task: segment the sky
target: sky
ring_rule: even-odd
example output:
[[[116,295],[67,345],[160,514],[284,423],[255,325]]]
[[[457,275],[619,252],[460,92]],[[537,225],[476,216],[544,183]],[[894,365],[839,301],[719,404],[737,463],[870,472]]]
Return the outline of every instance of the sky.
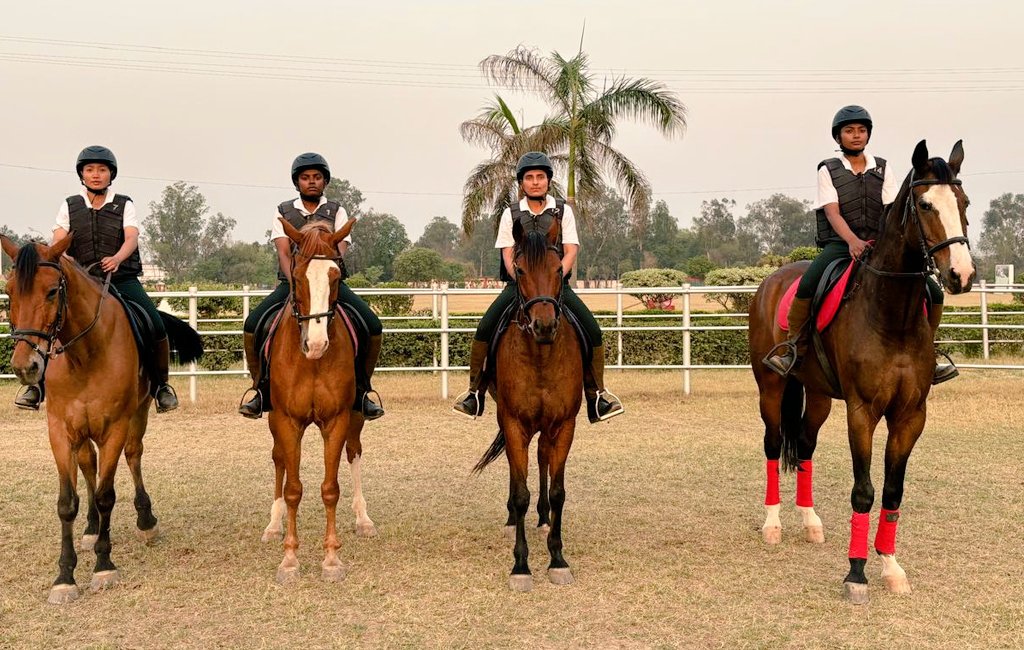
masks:
[[[813,200],[816,163],[835,154],[828,128],[835,110],[850,102],[868,107],[876,123],[869,152],[888,158],[902,179],[916,142],[925,138],[933,155],[947,156],[955,140],[964,139],[963,187],[972,199],[970,236],[976,245],[984,210],[992,199],[1006,192],[1024,193],[1024,139],[1016,133],[1024,91],[1023,2],[972,2],[666,1],[506,2],[447,0],[307,3],[227,0],[162,3],[113,1],[5,3],[0,35],[0,189],[7,200],[0,226],[49,235],[60,201],[80,188],[73,168],[78,151],[92,143],[111,147],[120,162],[115,190],[132,196],[142,217],[168,184],[180,179],[199,186],[211,209],[237,220],[236,241],[263,241],[278,203],[296,195],[289,181],[290,162],[301,151],[318,151],[329,160],[334,176],[347,179],[367,197],[363,206],[396,215],[414,242],[432,217],[440,215],[459,223],[464,178],[488,153],[461,140],[458,128],[499,91],[527,125],[541,121],[547,108],[530,96],[488,85],[477,65],[484,58],[522,45],[571,57],[583,45],[597,80],[641,76],[662,81],[687,106],[687,131],[669,140],[647,125],[622,123],[613,144],[647,173],[656,200],[664,200],[683,228],[690,225],[704,199],[735,198],[739,217],[748,204],[778,192]]]

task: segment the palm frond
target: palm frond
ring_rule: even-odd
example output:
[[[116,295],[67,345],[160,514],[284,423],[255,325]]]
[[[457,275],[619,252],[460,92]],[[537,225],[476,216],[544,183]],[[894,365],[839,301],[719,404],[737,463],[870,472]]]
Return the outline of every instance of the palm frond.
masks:
[[[491,55],[481,61],[480,67],[485,76],[493,82],[513,89],[539,92],[548,101],[556,105],[560,103],[556,90],[558,71],[552,63],[546,60],[535,50],[521,45],[504,55]]]
[[[650,123],[667,136],[681,135],[686,126],[686,108],[674,93],[659,82],[642,78],[640,79],[620,79],[615,81],[588,106],[583,111],[589,114],[604,114],[611,123],[622,118],[627,118]]]
[[[507,206],[515,191],[515,182],[514,163],[504,159],[486,161],[476,166],[465,183],[463,193],[462,225],[465,232],[471,235],[474,225],[486,207]],[[498,215],[502,210],[497,210]]]
[[[603,142],[591,140],[593,158],[605,169],[609,172],[629,206],[630,211],[634,219],[645,219],[649,210],[651,189],[648,181],[643,173],[635,164],[614,148]]]

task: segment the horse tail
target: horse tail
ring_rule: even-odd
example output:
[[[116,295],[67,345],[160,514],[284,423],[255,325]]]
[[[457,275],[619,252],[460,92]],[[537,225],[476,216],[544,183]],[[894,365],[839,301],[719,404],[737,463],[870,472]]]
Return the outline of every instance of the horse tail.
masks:
[[[795,471],[799,463],[797,447],[799,438],[803,435],[803,419],[805,392],[803,384],[792,376],[786,379],[781,404],[781,429],[783,441],[782,458],[782,466],[784,471]]]
[[[471,473],[480,473],[488,465],[501,455],[505,448],[506,442],[504,432],[499,428],[496,436],[487,450],[473,468]]]
[[[199,359],[204,352],[202,340],[198,333],[187,323],[178,318],[164,312],[159,312],[165,327],[171,348],[177,352],[178,362],[182,364],[190,363]]]

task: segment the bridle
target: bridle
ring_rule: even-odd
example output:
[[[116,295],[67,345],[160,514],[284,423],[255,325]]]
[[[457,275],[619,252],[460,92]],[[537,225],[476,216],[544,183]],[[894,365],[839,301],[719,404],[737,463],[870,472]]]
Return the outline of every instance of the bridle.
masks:
[[[311,255],[305,255],[297,252],[292,255],[290,282],[290,302],[293,316],[299,324],[310,320],[314,320],[319,324],[321,318],[326,318],[328,327],[329,327],[336,313],[332,305],[328,305],[328,311],[304,315],[300,314],[297,303],[295,299],[295,286],[294,281],[295,257],[302,257],[311,261],[317,260],[330,261],[338,265],[339,269],[344,268],[343,258],[339,256]]]
[[[519,316],[517,323],[521,330],[534,334],[532,321],[527,317],[529,311],[535,304],[548,303],[553,306],[555,314],[555,332],[560,322],[563,308],[563,294],[561,290],[561,282],[559,282],[559,289],[556,296],[539,295],[527,300],[521,290],[517,280],[517,295],[519,307]],[[518,277],[520,267],[514,261],[523,255],[523,251],[519,249],[516,253],[513,263],[516,277]],[[558,247],[550,244],[545,249],[560,254]],[[560,267],[559,274],[563,273]]]

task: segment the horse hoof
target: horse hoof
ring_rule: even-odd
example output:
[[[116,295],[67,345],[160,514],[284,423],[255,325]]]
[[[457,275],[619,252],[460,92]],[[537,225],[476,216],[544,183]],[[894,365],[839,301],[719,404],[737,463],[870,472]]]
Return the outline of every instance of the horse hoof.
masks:
[[[114,569],[115,570],[100,571],[93,574],[90,585],[90,591],[96,592],[113,587],[119,583],[120,579],[118,570]]]
[[[858,583],[844,582],[844,588],[845,596],[850,603],[856,605],[866,605],[869,601],[869,593],[867,584]]]
[[[73,584],[54,585],[51,589],[48,598],[48,603],[56,605],[60,605],[69,603],[77,599],[80,594],[77,585]]]
[[[377,536],[377,531],[374,524],[372,522],[367,524],[357,524],[355,532],[357,537],[373,537]]]
[[[532,575],[528,574],[512,574],[509,579],[509,586],[513,591],[523,593],[532,591],[533,584]]]
[[[281,542],[283,539],[283,535],[282,531],[275,529],[268,529],[263,532],[261,538],[261,542],[265,543],[272,542]]]
[[[342,566],[338,565],[336,566],[326,566],[322,568],[322,578],[324,581],[336,583],[341,582],[345,579],[346,575],[345,569]]]
[[[822,544],[825,540],[822,526],[805,526],[805,538],[807,542],[815,544]]]
[[[907,595],[911,593],[911,587],[905,575],[895,575],[893,576],[886,576],[884,579],[889,592],[900,595]]]
[[[762,535],[764,543],[768,545],[776,545],[782,542],[782,528],[779,526],[773,526],[771,527],[766,527],[762,528]]]
[[[292,567],[278,567],[276,575],[277,584],[284,585],[296,582],[299,580],[299,566],[294,566]]]
[[[537,529],[538,532],[541,536],[546,538],[550,532],[550,526],[546,524],[542,525],[539,525]]]
[[[569,567],[563,568],[552,568],[548,569],[548,578],[551,583],[557,585],[568,585],[574,583],[574,578]]]
[[[136,536],[143,544],[148,546],[153,544],[160,536],[160,531],[158,525],[154,525],[153,527],[147,530],[136,529]]]
[[[98,540],[98,534],[83,534],[81,542],[81,549],[84,551],[90,551],[94,550],[95,545]]]
[[[510,526],[506,525],[503,529],[503,534],[506,540],[511,542],[515,542],[516,538],[516,526]]]

